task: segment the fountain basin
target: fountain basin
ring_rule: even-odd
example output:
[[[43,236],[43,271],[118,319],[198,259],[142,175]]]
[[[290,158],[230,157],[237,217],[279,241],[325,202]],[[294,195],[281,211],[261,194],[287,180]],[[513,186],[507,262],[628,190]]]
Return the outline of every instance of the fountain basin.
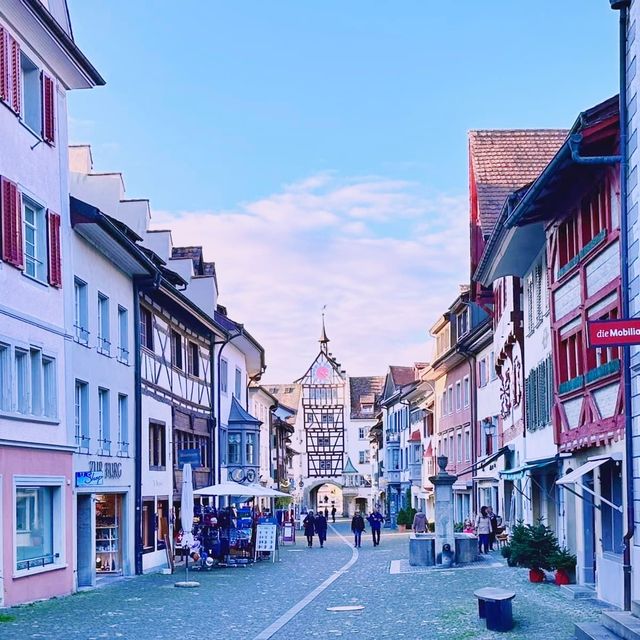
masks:
[[[441,548],[436,553],[435,544],[435,534],[431,533],[414,533],[410,536],[409,545],[409,564],[412,566],[434,566],[441,563]],[[475,535],[466,533],[455,533],[455,557],[454,561],[455,565],[465,564],[473,562],[477,559],[478,551],[478,540]]]

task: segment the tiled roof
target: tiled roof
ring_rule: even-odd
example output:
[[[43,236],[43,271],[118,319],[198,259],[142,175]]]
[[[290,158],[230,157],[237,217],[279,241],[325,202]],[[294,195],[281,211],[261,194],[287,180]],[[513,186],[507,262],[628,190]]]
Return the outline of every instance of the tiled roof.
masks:
[[[513,191],[535,180],[556,153],[566,138],[568,131],[561,129],[518,129],[516,130],[473,130],[469,132],[469,147],[470,161],[475,181],[478,204],[479,217],[483,235],[491,234],[506,198]]]
[[[350,411],[352,419],[360,419],[373,418],[377,407],[377,402],[382,393],[385,380],[383,376],[369,376],[365,377],[353,377],[349,378],[350,389],[351,407]],[[365,414],[362,411],[362,404],[374,404],[373,412]]]
[[[292,410],[297,412],[300,399],[301,389],[301,385],[294,383],[289,383],[285,384],[263,384],[264,388],[271,394],[276,397],[279,403]]]
[[[400,387],[411,383],[415,381],[415,371],[413,366],[390,366],[390,373],[396,387]]]

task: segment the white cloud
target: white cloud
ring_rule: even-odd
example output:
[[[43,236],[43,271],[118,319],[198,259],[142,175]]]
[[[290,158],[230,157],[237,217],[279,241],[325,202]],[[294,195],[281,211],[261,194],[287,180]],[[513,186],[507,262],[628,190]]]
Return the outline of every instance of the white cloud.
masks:
[[[175,245],[203,244],[206,258],[216,262],[220,291],[220,301],[265,347],[268,367],[265,380],[286,382],[302,375],[318,349],[321,307],[327,304],[327,327],[331,350],[351,375],[383,375],[388,364],[409,364],[431,358],[429,328],[457,295],[459,283],[469,281],[467,197],[425,194],[413,183],[372,177],[344,180],[326,172],[284,187],[282,191],[266,198],[239,206],[236,211],[214,212],[200,211],[154,212],[154,226],[171,228]]]

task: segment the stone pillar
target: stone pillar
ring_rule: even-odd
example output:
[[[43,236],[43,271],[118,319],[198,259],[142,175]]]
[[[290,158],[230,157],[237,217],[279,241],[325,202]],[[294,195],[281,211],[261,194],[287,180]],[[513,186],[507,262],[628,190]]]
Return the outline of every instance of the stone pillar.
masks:
[[[454,510],[453,493],[452,487],[458,476],[447,473],[446,468],[448,461],[447,456],[438,456],[437,461],[440,468],[438,474],[429,478],[434,487],[435,499],[435,546],[436,564],[442,564],[442,553],[444,545],[448,544],[453,555],[453,561],[455,562]]]

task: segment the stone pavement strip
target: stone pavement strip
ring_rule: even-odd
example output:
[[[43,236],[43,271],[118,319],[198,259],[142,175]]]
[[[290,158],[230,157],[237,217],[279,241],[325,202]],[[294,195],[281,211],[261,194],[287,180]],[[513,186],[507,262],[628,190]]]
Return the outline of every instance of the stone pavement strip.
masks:
[[[507,568],[496,555],[488,562],[465,569],[389,573],[392,562],[408,558],[408,535],[383,532],[381,547],[372,547],[370,534],[365,534],[357,561],[270,636],[275,639],[294,639],[343,637],[357,639],[391,638],[453,640],[502,638],[515,639],[567,640],[572,637],[574,622],[597,620],[601,607],[595,602],[566,599],[554,584],[529,584],[527,570]],[[0,640],[90,640],[122,638],[126,640],[215,639],[268,637],[263,632],[349,562],[353,551],[331,530],[325,549],[307,549],[303,537],[296,546],[282,547],[280,563],[263,562],[247,567],[229,568],[189,574],[202,584],[198,589],[175,589],[174,583],[185,575],[180,569],[174,576],[152,574],[118,581],[101,588],[43,602],[4,610],[0,614]],[[514,590],[517,594],[513,604],[515,627],[510,633],[488,633],[477,618],[477,604],[472,592],[482,586],[500,586]],[[363,605],[364,609],[355,612],[327,611],[328,606]],[[348,537],[348,523],[338,523],[338,530]],[[406,569],[406,561],[394,565]]]

